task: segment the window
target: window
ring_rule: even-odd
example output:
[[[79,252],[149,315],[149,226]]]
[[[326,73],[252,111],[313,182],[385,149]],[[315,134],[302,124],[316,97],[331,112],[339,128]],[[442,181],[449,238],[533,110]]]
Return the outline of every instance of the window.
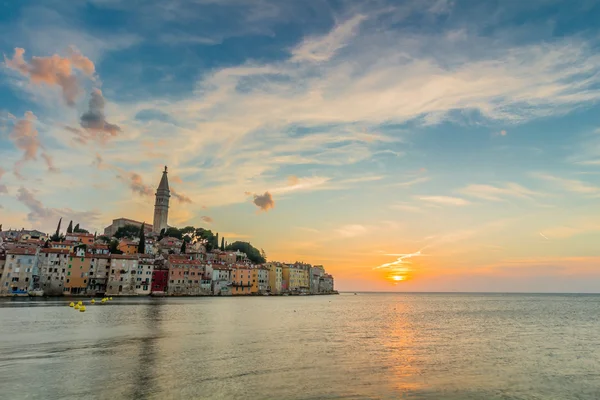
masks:
[[[67,274],[69,277],[71,274],[70,270]]]
[[[66,282],[69,283],[70,281],[70,279],[66,279]]]
[[[87,283],[87,280],[84,279],[83,283],[85,283],[83,284]]]

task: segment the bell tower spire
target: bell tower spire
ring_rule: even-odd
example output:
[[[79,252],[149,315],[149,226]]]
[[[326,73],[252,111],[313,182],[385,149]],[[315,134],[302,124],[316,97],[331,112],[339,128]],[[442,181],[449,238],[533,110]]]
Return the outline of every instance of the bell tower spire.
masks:
[[[153,231],[159,234],[161,230],[167,228],[170,191],[168,183],[167,173],[167,166],[165,166],[162,175],[160,182],[155,195],[156,200],[154,210]]]

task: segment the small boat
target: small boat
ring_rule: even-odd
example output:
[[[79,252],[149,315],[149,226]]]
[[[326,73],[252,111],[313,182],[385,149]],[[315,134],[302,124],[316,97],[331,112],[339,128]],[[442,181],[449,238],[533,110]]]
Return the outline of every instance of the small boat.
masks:
[[[44,295],[44,291],[40,289],[36,289],[28,291],[28,295],[31,297],[41,297]]]

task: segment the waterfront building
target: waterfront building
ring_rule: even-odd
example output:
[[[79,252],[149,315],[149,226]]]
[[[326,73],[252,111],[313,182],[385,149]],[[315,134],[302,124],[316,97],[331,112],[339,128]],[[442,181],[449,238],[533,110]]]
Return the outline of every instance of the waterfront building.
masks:
[[[265,266],[268,270],[269,282],[269,289],[270,293],[275,294],[280,294],[282,291],[282,264],[278,263],[271,262],[266,264]]]
[[[137,255],[130,255],[122,254],[118,255],[114,254],[111,257],[110,271],[106,293],[108,295],[135,295],[135,278],[137,275],[137,271],[138,259]]]
[[[232,270],[227,267],[219,265],[212,265],[212,293],[215,295],[231,295],[231,287],[230,289],[231,282]]]
[[[269,292],[269,269],[265,267],[257,267],[252,269],[252,281],[251,294],[263,294]]]
[[[110,255],[104,254],[92,254],[87,257],[91,257],[90,265],[90,269],[87,293],[93,295],[103,294],[106,293],[107,283],[109,278],[111,265]]]
[[[284,264],[282,267],[282,291],[287,292],[301,292],[303,288],[308,287],[308,277],[305,270],[293,264],[289,265]]]
[[[64,293],[69,294],[85,294],[87,289],[91,262],[91,257],[86,257],[86,253],[77,252],[79,253],[70,253],[69,258],[67,272],[64,285]]]
[[[252,282],[251,284],[252,275],[251,270],[249,266],[240,265],[232,266],[231,279],[231,291],[232,295],[241,295],[250,294],[251,292]]]
[[[162,229],[168,229],[168,213],[170,193],[167,175],[167,166],[165,166],[160,182],[155,195],[154,219],[153,226],[153,231],[156,233],[160,233]]]
[[[14,247],[6,251],[6,258],[4,270],[0,284],[0,294],[25,294],[31,289],[35,288],[34,279],[39,280],[38,262],[39,248],[23,247]],[[39,285],[39,281],[36,283]]]
[[[319,285],[320,279],[325,273],[324,267],[321,265],[315,265],[310,268],[309,273],[309,278],[310,292],[311,294],[315,294],[319,293]]]
[[[181,256],[170,256],[167,261],[169,269],[169,278],[168,293],[171,295],[194,295],[211,294],[208,292],[205,293],[202,289],[202,279],[205,271],[202,262],[198,260],[191,260],[187,257]]]
[[[151,293],[167,293],[169,280],[169,272],[168,268],[161,267],[160,269],[155,268],[152,272]]]
[[[139,295],[147,295],[151,293],[151,288],[152,278],[154,267],[154,258],[144,255],[140,255],[137,268],[137,275],[135,279],[136,283],[135,288],[135,293]]]
[[[138,228],[142,227],[142,222],[126,218],[119,218],[113,220],[111,225],[107,226],[104,230],[104,235],[110,237],[114,236],[118,229],[127,225],[132,225]],[[149,233],[153,231],[153,225],[148,224],[144,224],[144,232]]]
[[[66,278],[69,261],[69,250],[65,249],[42,248],[39,255],[40,281],[40,287],[44,292],[45,295],[54,296],[62,295],[65,291],[64,283]]]
[[[332,275],[328,274],[324,274],[320,279],[319,286],[319,293],[332,293],[334,290],[334,279]]]

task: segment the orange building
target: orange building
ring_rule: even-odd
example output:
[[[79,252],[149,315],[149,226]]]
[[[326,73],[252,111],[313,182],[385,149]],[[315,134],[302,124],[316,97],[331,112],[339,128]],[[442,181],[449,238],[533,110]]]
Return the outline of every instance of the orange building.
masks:
[[[65,290],[65,294],[81,294],[85,293],[89,282],[89,277],[91,261],[91,257],[82,256],[78,256],[72,253],[69,257],[67,272],[64,285]]]
[[[231,272],[231,278],[232,284],[231,295],[243,295],[250,294],[252,287],[252,271],[250,267],[244,266],[233,266]]]
[[[118,250],[122,251],[124,255],[125,254],[131,255],[132,254],[137,254],[138,246],[139,245],[129,240],[123,239],[119,242],[118,249]]]
[[[94,235],[89,233],[67,233],[65,237],[65,240],[75,242],[77,242],[88,245],[92,245],[94,242]]]

